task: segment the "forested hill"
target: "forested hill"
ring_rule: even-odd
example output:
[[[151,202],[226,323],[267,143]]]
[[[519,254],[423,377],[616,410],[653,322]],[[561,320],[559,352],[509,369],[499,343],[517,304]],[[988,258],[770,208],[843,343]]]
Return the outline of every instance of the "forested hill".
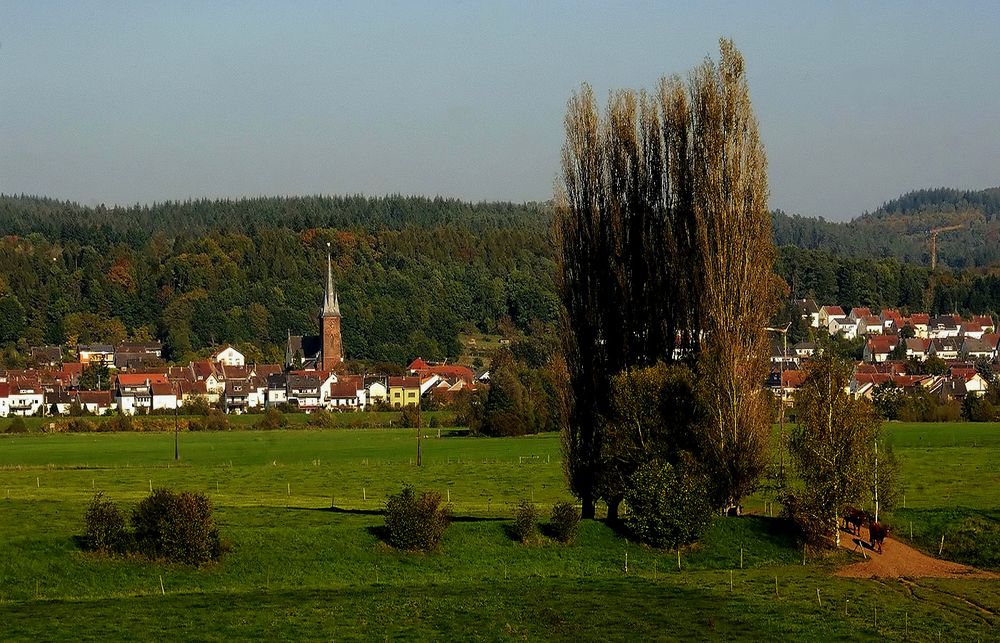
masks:
[[[384,228],[396,230],[414,226],[426,227],[455,225],[473,230],[504,228],[548,228],[549,212],[543,205],[528,205],[499,202],[471,203],[453,199],[393,195],[384,197],[347,196],[271,197],[215,200],[170,201],[151,205],[86,207],[70,202],[38,197],[0,195],[0,233],[22,235],[37,232],[50,239],[92,240],[119,243],[125,242],[140,243],[159,232],[170,238],[202,235],[210,231],[227,231],[269,227],[286,228],[297,231],[314,228],[360,229],[371,232]]]
[[[250,359],[280,361],[287,333],[315,333],[325,277],[327,243],[331,245],[343,317],[344,344],[347,357],[402,362],[419,355],[432,360],[455,356],[461,351],[457,335],[464,330],[496,331],[505,318],[521,329],[555,320],[557,312],[548,212],[541,206],[494,203],[470,204],[455,200],[408,197],[314,197],[175,202],[125,208],[86,207],[44,198],[0,196],[0,359],[10,365],[32,345],[102,342],[155,338],[164,340],[169,358],[182,361],[220,343],[234,343],[249,351]]]
[[[776,245],[828,251],[843,257],[862,258],[896,258],[906,263],[927,266],[930,262],[928,231],[937,228],[958,225],[961,229],[939,233],[938,250],[939,265],[955,268],[987,267],[1000,264],[1000,187],[975,192],[941,188],[911,192],[884,204],[873,212],[864,214],[846,223],[835,223],[816,218],[788,215],[780,211],[774,212],[772,218]]]
[[[460,352],[460,331],[497,332],[507,322],[523,331],[554,322],[559,315],[549,206],[484,203],[414,197],[308,197],[176,202],[123,208],[87,207],[43,198],[0,196],[0,365],[17,366],[31,345],[161,339],[171,360],[186,361],[221,343],[234,343],[256,361],[282,361],[287,333],[315,333],[325,274],[327,243],[331,245],[343,317],[344,345],[348,358],[403,363],[418,355],[428,359],[455,358]],[[909,194],[845,225],[775,213],[775,237],[779,247],[776,269],[794,295],[847,306],[901,307],[932,312],[1000,313],[1000,277],[971,270],[927,270],[926,229],[960,220],[970,221],[970,229],[939,235],[941,265],[963,266],[992,265],[999,254],[997,190],[973,193],[939,190]]]

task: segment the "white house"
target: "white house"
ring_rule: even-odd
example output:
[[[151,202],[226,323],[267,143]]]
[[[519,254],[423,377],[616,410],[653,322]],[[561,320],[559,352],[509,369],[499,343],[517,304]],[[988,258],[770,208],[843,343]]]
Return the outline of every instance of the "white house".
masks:
[[[364,387],[366,391],[366,402],[372,404],[388,401],[388,388],[384,378],[378,377],[376,378],[366,378]]]
[[[857,335],[857,322],[847,317],[836,317],[830,319],[828,329],[830,335],[840,335],[849,340],[854,339]]]
[[[818,320],[819,326],[828,329],[831,319],[845,316],[843,309],[839,306],[826,305],[820,308],[818,315]]]
[[[7,387],[8,391],[3,409],[0,409],[0,415],[19,416],[30,416],[36,414],[44,405],[44,392],[42,388],[36,385],[21,383],[11,383],[2,386]]]
[[[211,356],[212,361],[228,366],[244,367],[246,362],[244,355],[228,344],[226,347],[218,351]]]

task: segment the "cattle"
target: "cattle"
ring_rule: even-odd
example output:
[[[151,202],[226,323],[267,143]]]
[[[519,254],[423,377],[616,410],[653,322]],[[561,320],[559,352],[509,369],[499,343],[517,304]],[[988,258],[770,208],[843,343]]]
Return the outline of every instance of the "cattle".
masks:
[[[871,520],[868,524],[870,540],[870,545],[873,551],[877,547],[878,551],[881,555],[883,542],[889,532],[889,527],[873,520]]]
[[[848,532],[856,535],[860,535],[861,526],[865,524],[868,520],[868,515],[862,510],[852,507],[846,507],[844,513],[844,526]]]

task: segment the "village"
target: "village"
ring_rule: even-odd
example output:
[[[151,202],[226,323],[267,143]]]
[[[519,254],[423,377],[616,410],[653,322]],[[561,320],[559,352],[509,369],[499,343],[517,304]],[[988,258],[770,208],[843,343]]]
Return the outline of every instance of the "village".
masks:
[[[913,313],[905,316],[897,310],[887,309],[877,313],[866,307],[854,307],[847,314],[842,307],[833,305],[818,306],[813,299],[797,299],[791,303],[815,340],[804,340],[788,346],[785,337],[778,337],[772,346],[772,373],[768,385],[787,407],[793,404],[795,394],[807,377],[805,367],[809,359],[820,351],[827,336],[856,341],[864,339],[863,352],[856,364],[850,384],[850,394],[856,398],[872,399],[879,387],[897,389],[903,393],[919,390],[927,392],[939,402],[961,402],[968,396],[984,396],[990,384],[989,373],[997,359],[1000,337],[992,316],[975,315],[965,320],[958,313],[933,317],[926,313]],[[786,333],[788,329],[771,329]]]
[[[62,346],[43,346],[30,348],[30,368],[0,371],[0,417],[29,416],[183,413],[186,408],[215,408],[226,413],[240,414],[274,408],[303,412],[390,409],[419,405],[424,400],[435,405],[449,405],[462,391],[471,391],[488,382],[488,370],[477,375],[467,365],[429,363],[418,357],[411,362],[402,375],[352,374],[345,373],[339,302],[329,258],[323,304],[319,318],[320,336],[300,336],[289,333],[285,364],[248,364],[245,355],[229,344],[214,351],[209,357],[182,365],[163,364],[163,345],[157,341],[75,346],[75,356],[65,360]],[[92,373],[107,374],[105,379],[90,377],[92,386],[81,387],[81,378]]]

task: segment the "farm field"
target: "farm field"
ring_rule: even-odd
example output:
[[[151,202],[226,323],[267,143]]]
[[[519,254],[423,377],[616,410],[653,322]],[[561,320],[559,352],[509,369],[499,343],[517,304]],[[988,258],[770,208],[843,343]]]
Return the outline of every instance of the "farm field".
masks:
[[[563,481],[558,435],[482,440],[428,429],[422,442],[423,467],[414,467],[415,431],[392,429],[342,429],[181,433],[179,463],[174,463],[172,433],[35,434],[0,437],[0,616],[4,639],[101,638],[112,637],[226,639],[256,637],[315,639],[634,639],[720,638],[818,640],[855,638],[989,640],[1000,625],[1000,581],[920,579],[908,583],[831,577],[832,570],[854,559],[847,552],[807,558],[775,521],[764,516],[717,519],[705,544],[678,556],[626,543],[601,522],[584,522],[577,545],[525,547],[507,537],[512,504],[530,498],[545,512],[556,501],[570,498]],[[889,518],[898,530],[912,521],[916,546],[935,550],[940,534],[974,518],[979,530],[965,550],[950,552],[953,530],[946,535],[945,557],[979,548],[980,564],[991,564],[990,533],[996,542],[1000,488],[1000,426],[975,424],[890,425],[887,432],[902,463],[908,503]],[[202,569],[98,558],[81,553],[75,544],[85,507],[96,489],[128,507],[147,494],[151,485],[204,491],[212,499],[223,535],[234,547],[219,565]],[[415,555],[394,553],[377,539],[381,505],[406,482],[449,497],[457,519],[446,535],[441,554]],[[753,498],[746,506],[760,513],[763,498]]]

